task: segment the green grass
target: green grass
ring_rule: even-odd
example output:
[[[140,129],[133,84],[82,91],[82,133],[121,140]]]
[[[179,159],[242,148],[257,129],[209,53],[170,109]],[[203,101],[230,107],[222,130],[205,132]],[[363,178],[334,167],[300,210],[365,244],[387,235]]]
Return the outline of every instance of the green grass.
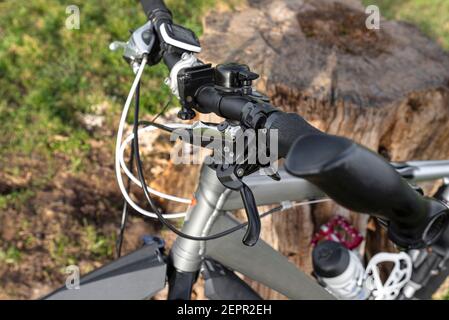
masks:
[[[77,240],[70,238],[64,234],[57,234],[50,244],[49,251],[51,259],[59,265],[65,266],[75,264],[78,262],[76,253],[82,252],[83,253],[87,253],[95,259],[105,259],[113,256],[116,238],[114,234],[109,234],[105,235],[98,231],[95,225],[89,224],[85,221],[83,226],[79,231],[79,240]],[[30,238],[26,240],[31,242],[35,239]]]
[[[61,234],[56,237],[52,241],[49,247],[49,253],[52,260],[58,264],[67,266],[76,263],[76,261],[68,251],[68,248],[73,247],[77,247],[70,238],[65,235]]]
[[[419,26],[421,30],[439,42],[445,49],[449,50],[449,1],[445,0],[363,0],[364,4],[367,5],[373,4],[379,6],[382,15],[389,19],[401,20],[413,23]]]
[[[85,250],[92,253],[97,256],[102,257],[107,257],[112,256],[115,248],[115,235],[111,235],[107,236],[100,234],[96,229],[94,225],[87,225],[83,231],[86,235],[82,238],[85,242]]]
[[[82,169],[89,151],[88,139],[96,137],[84,128],[79,121],[80,115],[92,112],[92,106],[102,103],[110,106],[106,112],[110,115],[119,114],[133,79],[132,71],[118,52],[110,52],[107,45],[114,40],[127,40],[130,31],[147,21],[139,2],[131,0],[65,1],[61,0],[42,0],[24,1],[9,0],[0,2],[0,167],[3,171],[11,164],[10,159],[17,156],[42,159],[47,162],[45,175],[50,180],[55,170],[54,158],[57,153],[70,160],[69,170],[76,172]],[[142,99],[146,112],[155,113],[167,99],[169,90],[162,82],[167,73],[166,67],[161,64],[146,70],[143,82]],[[213,7],[215,1],[208,0],[167,1],[177,21],[201,34],[201,18],[206,8]],[[79,5],[81,21],[79,30],[65,29],[66,7],[72,4]],[[6,201],[2,198],[0,206]]]
[[[21,257],[21,253],[19,249],[14,246],[9,246],[6,251],[4,251],[0,249],[0,262],[3,262],[7,264],[12,264],[14,265],[20,263]]]
[[[34,196],[34,192],[30,189],[23,189],[25,190],[15,191],[5,195],[0,195],[0,210],[2,210],[6,209],[8,205],[12,205],[16,204],[20,206],[21,203],[23,203],[29,199],[33,196]]]

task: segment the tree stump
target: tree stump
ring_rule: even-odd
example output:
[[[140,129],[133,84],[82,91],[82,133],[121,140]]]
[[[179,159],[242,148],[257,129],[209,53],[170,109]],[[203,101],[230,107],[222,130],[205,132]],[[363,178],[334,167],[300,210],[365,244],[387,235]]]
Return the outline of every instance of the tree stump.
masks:
[[[252,70],[262,75],[256,84],[258,90],[270,96],[272,104],[287,112],[296,112],[320,130],[350,138],[378,152],[393,161],[449,158],[449,56],[433,41],[420,32],[414,25],[381,19],[380,30],[368,30],[365,25],[367,16],[359,0],[280,0],[276,1],[260,0],[249,0],[246,5],[232,12],[210,12],[204,19],[205,32],[202,38],[202,60],[216,64],[226,62],[238,62],[248,64]],[[363,233],[367,230],[368,216],[352,213],[332,203],[328,203],[304,208],[299,208],[263,219],[263,238],[306,272],[311,272],[311,235],[334,214],[346,215]],[[372,220],[366,243],[366,251],[368,256],[379,250],[394,250],[378,227]],[[159,180],[168,179],[163,183],[171,190],[192,192],[192,179],[179,179],[185,175],[183,169],[174,177],[171,169]],[[265,298],[282,298],[279,294],[258,285],[252,284]],[[196,175],[190,173],[189,178]]]

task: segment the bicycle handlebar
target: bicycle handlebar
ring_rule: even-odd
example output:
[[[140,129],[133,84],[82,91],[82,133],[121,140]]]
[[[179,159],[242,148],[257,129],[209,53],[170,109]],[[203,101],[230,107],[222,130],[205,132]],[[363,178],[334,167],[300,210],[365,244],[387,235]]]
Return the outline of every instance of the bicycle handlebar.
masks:
[[[293,144],[288,154],[285,166],[288,172],[295,176],[305,179],[317,186],[331,198],[341,205],[353,211],[365,213],[389,219],[389,226],[388,231],[390,239],[398,245],[408,249],[426,246],[434,242],[444,230],[447,218],[447,207],[440,201],[425,197],[411,187],[398,173],[391,164],[378,155],[366,148],[346,138],[324,134],[314,134],[301,137]]]
[[[329,135],[320,131],[308,123],[299,114],[285,113],[266,103],[262,105],[243,95],[230,95],[219,91],[212,85],[204,85],[195,94],[196,110],[201,113],[214,113],[229,120],[253,122],[246,125],[271,130],[278,130],[278,143],[279,159],[287,156],[286,168],[291,174],[303,178],[316,185],[338,203],[351,210],[380,216],[389,219],[389,237],[398,245],[405,248],[416,248],[429,245],[439,237],[447,225],[448,207],[438,200],[427,198],[415,191],[394,169],[390,164],[381,157],[349,139]],[[170,12],[161,0],[142,0],[141,3],[150,19],[171,19]],[[170,70],[180,57],[171,55],[168,63],[164,54],[164,61]]]
[[[279,158],[287,157],[285,167],[290,174],[305,179],[317,186],[339,204],[353,211],[372,214],[389,220],[389,238],[403,248],[417,248],[429,245],[435,241],[444,230],[447,223],[447,206],[437,200],[425,197],[413,189],[386,160],[362,146],[346,138],[330,135],[320,131],[308,123],[299,114],[285,113],[273,107],[267,117],[263,127],[269,130],[278,130],[278,144]],[[198,91],[196,97],[199,112],[204,113],[212,112],[227,119],[241,121],[251,102],[249,98],[223,95],[212,86],[205,86]]]
[[[314,133],[323,133],[309,124],[300,115],[293,113],[285,113],[276,108],[271,105],[271,111],[268,115],[264,127],[269,130],[278,130],[278,145],[279,158],[283,158],[287,155],[288,151],[298,137]],[[214,113],[229,120],[241,121],[245,113],[245,106],[251,104],[251,99],[244,96],[238,96],[224,95],[211,86],[205,86],[198,91],[195,97],[198,104],[197,110],[201,113]]]
[[[153,20],[153,18],[157,17],[166,19],[170,21],[171,23],[172,19],[172,15],[170,10],[165,5],[163,0],[140,0],[141,4],[143,8],[144,12],[149,20]]]

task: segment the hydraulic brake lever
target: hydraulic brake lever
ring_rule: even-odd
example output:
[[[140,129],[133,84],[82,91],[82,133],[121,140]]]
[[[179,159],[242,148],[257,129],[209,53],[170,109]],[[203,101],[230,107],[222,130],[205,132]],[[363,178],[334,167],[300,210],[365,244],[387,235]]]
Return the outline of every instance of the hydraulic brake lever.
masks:
[[[216,168],[217,177],[224,186],[235,191],[239,191],[244,205],[248,222],[248,227],[242,241],[246,246],[254,246],[257,242],[259,238],[261,229],[261,224],[259,214],[254,196],[251,190],[242,180],[242,179],[246,172],[244,165],[233,165],[229,166],[225,165],[221,165]]]
[[[190,128],[183,128],[172,130],[172,134],[176,135],[184,142],[197,146],[208,148],[214,151],[216,158],[223,160],[220,164],[214,163],[214,157],[210,158],[212,167],[216,171],[217,177],[226,188],[239,192],[246,212],[248,223],[248,227],[242,241],[246,246],[254,246],[257,242],[260,236],[261,224],[256,202],[253,194],[251,190],[242,180],[243,177],[257,171],[260,167],[256,164],[249,164],[244,161],[244,153],[240,154],[234,154],[229,147],[229,145],[235,143],[235,138],[238,133],[237,126],[231,126],[226,123],[217,124],[198,121],[193,124]],[[164,129],[162,125],[153,124]],[[226,159],[231,161],[227,163]],[[273,174],[272,178],[276,178]]]

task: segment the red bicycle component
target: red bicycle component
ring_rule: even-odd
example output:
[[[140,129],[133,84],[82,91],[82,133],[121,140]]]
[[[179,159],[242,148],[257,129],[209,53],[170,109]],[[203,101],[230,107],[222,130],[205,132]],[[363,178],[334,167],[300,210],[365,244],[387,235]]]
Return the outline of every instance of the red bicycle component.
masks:
[[[329,240],[341,243],[346,247],[351,250],[357,248],[363,240],[363,237],[359,231],[345,218],[341,216],[335,216],[328,222],[320,227],[320,230],[314,235],[312,239],[311,244],[315,246],[319,242],[323,240]]]

